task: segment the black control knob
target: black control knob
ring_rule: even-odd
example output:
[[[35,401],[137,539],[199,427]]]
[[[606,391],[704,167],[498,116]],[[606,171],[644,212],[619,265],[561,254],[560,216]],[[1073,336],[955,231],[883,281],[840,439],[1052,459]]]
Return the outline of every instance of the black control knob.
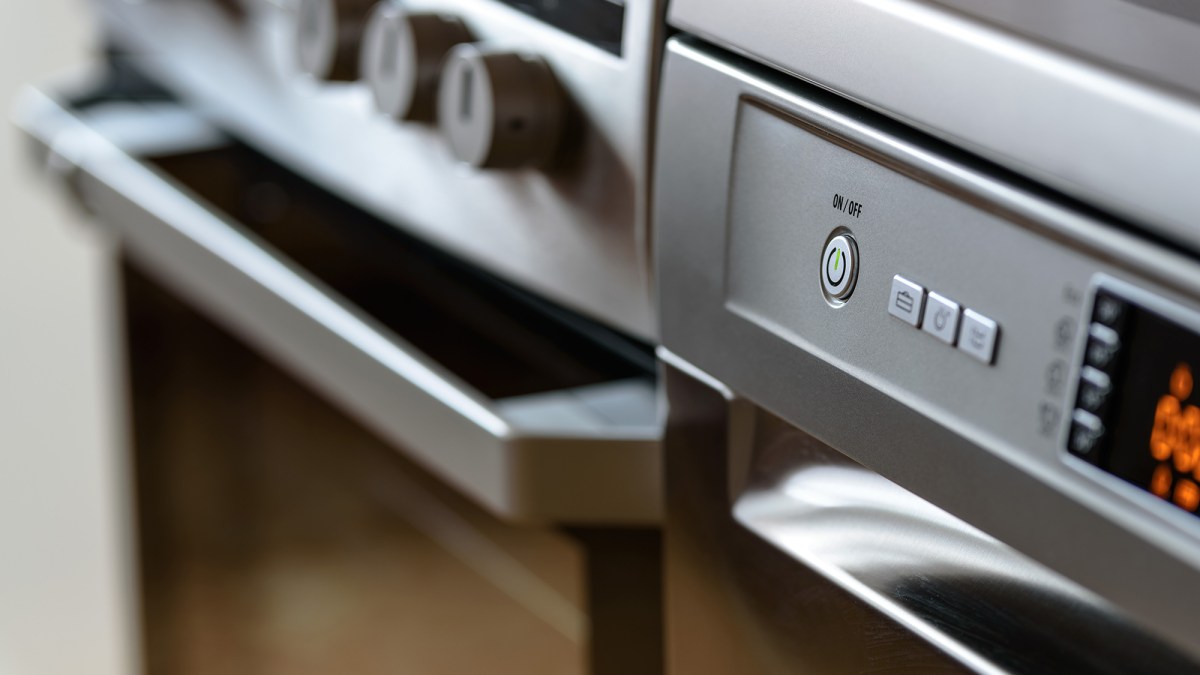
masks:
[[[442,74],[438,102],[439,125],[455,155],[464,162],[480,168],[512,168],[546,165],[556,157],[563,137],[569,108],[565,93],[548,64],[539,57],[510,52],[486,51],[474,45],[464,44],[453,49],[447,58]]]
[[[361,70],[372,92],[377,109],[386,115],[399,120],[431,122],[436,120],[437,93],[442,67],[447,55],[456,45],[474,40],[464,24],[454,17],[436,14],[408,12],[394,2],[386,1],[378,4],[370,15],[363,44]]]
[[[333,81],[352,81],[358,79],[360,47],[367,17],[372,5],[372,0],[297,0],[294,27],[295,51],[299,70],[320,80]]]

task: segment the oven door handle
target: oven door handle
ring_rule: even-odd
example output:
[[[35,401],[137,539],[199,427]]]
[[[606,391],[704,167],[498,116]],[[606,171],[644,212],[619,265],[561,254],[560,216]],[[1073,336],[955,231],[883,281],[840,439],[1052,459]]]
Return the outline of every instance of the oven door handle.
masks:
[[[640,413],[624,420],[612,410],[642,411],[658,406],[652,383],[635,380],[498,401],[487,398],[353,306],[242,227],[208,208],[183,188],[127,152],[128,141],[103,135],[50,95],[31,89],[18,102],[15,122],[33,142],[44,163],[63,179],[82,206],[115,233],[127,254],[160,281],[207,312],[320,391],[407,455],[505,520],[528,523],[606,524],[651,524],[660,514],[660,423]]]

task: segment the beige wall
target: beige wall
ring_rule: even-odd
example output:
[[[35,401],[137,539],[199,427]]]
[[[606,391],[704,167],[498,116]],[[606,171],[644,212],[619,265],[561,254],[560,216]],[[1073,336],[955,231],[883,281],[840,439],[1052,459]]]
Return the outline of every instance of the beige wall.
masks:
[[[0,125],[0,352],[0,674],[121,674],[133,671],[135,649],[131,647],[133,604],[129,601],[121,501],[126,496],[119,439],[122,432],[111,323],[112,274],[110,246],[78,220],[32,170],[16,132],[6,122]],[[0,107],[7,113],[19,88],[86,59],[93,42],[85,0],[4,0],[0,2]]]

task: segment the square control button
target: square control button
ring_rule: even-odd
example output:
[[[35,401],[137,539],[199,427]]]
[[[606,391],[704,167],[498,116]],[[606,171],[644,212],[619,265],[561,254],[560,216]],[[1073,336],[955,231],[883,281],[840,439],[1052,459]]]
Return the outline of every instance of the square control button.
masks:
[[[934,292],[928,293],[923,315],[922,330],[930,334],[949,345],[954,345],[957,338],[960,318],[960,305]]]
[[[1085,364],[1106,372],[1115,367],[1121,348],[1120,334],[1111,328],[1094,322],[1089,328],[1088,337],[1085,352]]]
[[[1092,463],[1098,463],[1100,451],[1105,440],[1106,430],[1101,420],[1093,414],[1077,409],[1072,416],[1072,423],[1068,437],[1068,450],[1073,454]]]
[[[919,327],[925,299],[925,289],[899,275],[894,275],[888,302],[888,312],[893,316],[902,320],[914,327]]]
[[[1094,301],[1092,318],[1094,322],[1108,327],[1118,331],[1123,327],[1129,308],[1125,301],[1101,289],[1097,293]]]
[[[959,349],[985,363],[990,365],[994,359],[999,330],[999,326],[995,321],[968,308],[963,314],[962,323],[958,344]]]

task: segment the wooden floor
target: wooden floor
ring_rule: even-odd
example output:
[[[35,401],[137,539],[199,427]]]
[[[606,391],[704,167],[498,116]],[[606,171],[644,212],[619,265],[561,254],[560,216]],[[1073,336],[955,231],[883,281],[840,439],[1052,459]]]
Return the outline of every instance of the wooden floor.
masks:
[[[573,540],[552,531],[508,528],[446,489],[306,389],[132,272],[126,271],[131,359],[146,661],[151,675],[356,673],[567,675],[584,671],[588,624],[583,610],[583,555]]]

